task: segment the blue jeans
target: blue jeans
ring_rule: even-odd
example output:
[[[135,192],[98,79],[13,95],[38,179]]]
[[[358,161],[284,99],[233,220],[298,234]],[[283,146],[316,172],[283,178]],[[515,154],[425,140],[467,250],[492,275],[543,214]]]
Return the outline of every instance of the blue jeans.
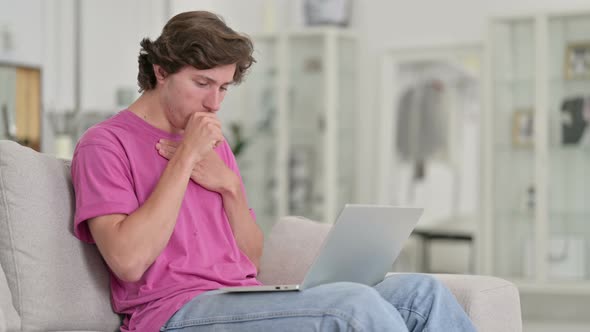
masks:
[[[160,331],[339,331],[476,331],[465,312],[447,288],[431,276],[422,274],[397,274],[389,277],[374,287],[353,283],[342,282],[323,285],[297,292],[245,293],[225,293],[218,291],[210,291],[197,296],[175,313]]]

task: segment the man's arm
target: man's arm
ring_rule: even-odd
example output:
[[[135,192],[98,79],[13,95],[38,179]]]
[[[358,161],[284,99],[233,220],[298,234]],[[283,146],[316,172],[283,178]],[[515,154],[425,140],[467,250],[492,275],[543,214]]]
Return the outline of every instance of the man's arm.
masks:
[[[249,210],[246,198],[239,181],[232,186],[226,189],[221,192],[224,208],[228,217],[230,225],[239,248],[251,261],[255,265],[258,270],[263,249],[263,234],[259,227],[254,220]]]
[[[169,162],[153,192],[142,206],[129,215],[116,214],[97,217],[88,220],[88,226],[101,254],[112,271],[122,280],[132,282],[139,280],[145,271],[155,260],[167,244],[173,231],[180,208],[190,177],[194,163],[180,147],[179,153]]]

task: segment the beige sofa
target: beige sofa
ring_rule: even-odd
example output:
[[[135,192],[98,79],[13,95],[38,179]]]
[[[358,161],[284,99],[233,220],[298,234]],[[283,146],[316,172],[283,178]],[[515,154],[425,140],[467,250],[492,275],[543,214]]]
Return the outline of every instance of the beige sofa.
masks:
[[[41,154],[10,141],[0,141],[0,260],[0,331],[117,331],[120,320],[111,310],[108,287],[108,276],[95,246],[80,243],[72,234],[72,223],[74,202],[68,163],[47,155]],[[457,275],[437,275],[453,292],[480,331],[521,331],[521,316],[518,292],[514,285],[504,280],[492,277]],[[288,283],[300,281],[330,226],[292,217],[285,217],[275,226],[265,242],[265,253],[262,260],[260,279],[268,283]]]

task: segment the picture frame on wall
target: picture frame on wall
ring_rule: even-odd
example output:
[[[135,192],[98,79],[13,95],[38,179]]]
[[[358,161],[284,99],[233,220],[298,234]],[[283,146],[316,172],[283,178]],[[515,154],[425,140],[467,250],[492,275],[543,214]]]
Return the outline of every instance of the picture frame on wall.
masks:
[[[306,25],[310,26],[323,25],[333,25],[345,27],[349,25],[350,21],[352,4],[352,0],[304,0],[304,14]]]
[[[519,110],[515,110],[512,117],[512,142],[514,147],[521,148],[525,148],[532,147],[534,142],[534,113],[532,109],[521,109]]]
[[[566,79],[583,79],[585,78],[590,79],[590,41],[581,42],[571,43],[567,45],[566,49],[564,70],[564,74]]]

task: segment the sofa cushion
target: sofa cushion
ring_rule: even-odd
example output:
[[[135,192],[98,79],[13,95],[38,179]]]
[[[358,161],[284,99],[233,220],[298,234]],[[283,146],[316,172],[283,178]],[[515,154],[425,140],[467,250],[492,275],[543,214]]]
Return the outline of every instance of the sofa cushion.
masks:
[[[91,330],[112,331],[117,329],[120,321],[118,316],[112,312],[110,304],[108,277],[104,264],[95,246],[82,243],[73,236],[73,219],[74,201],[68,164],[51,156],[42,154],[9,141],[0,141],[0,230],[0,263],[3,267],[12,296],[13,304],[21,319],[21,329],[26,331],[35,330]]]
[[[314,260],[320,248],[332,225],[317,222],[300,217],[288,216],[290,217],[284,217],[272,228],[271,232],[265,240],[263,254],[260,264],[260,272],[257,278],[264,284],[294,284],[302,282],[305,275],[311,264]]]
[[[4,271],[3,270],[0,264],[0,331],[15,331],[20,330],[20,318],[14,307],[12,303],[12,295],[8,286]]]

